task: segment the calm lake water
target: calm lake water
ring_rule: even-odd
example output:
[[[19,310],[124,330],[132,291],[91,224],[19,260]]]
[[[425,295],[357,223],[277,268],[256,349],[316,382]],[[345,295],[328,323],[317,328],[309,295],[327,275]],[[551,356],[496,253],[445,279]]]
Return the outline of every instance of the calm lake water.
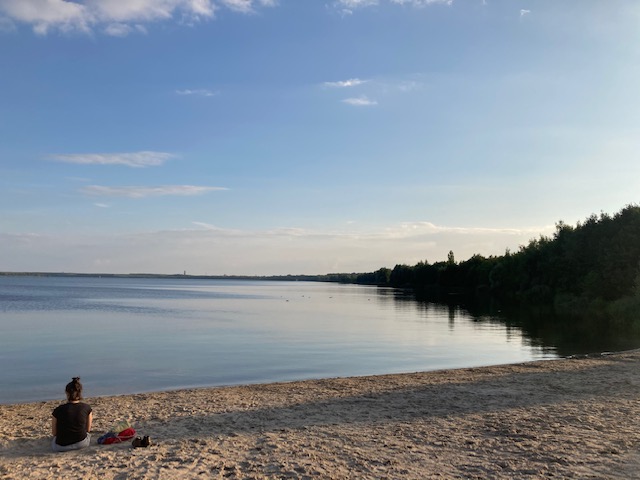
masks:
[[[54,277],[0,277],[0,403],[8,403],[63,398],[64,385],[74,376],[82,376],[87,397],[180,388],[417,371],[507,363],[549,358],[599,346],[562,342],[554,331],[530,332],[525,323],[490,315],[473,314],[464,309],[417,301],[408,293],[385,288],[321,283],[174,279]],[[610,343],[615,348],[636,347],[635,340],[626,339],[626,343]]]

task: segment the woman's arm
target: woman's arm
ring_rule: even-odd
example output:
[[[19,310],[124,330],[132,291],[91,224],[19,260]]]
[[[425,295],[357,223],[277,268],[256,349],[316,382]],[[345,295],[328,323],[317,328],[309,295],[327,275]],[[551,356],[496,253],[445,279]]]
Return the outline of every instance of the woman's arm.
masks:
[[[87,419],[87,432],[90,432],[92,427],[92,412],[90,412]]]
[[[52,435],[55,436],[57,435],[57,421],[56,417],[52,416]]]

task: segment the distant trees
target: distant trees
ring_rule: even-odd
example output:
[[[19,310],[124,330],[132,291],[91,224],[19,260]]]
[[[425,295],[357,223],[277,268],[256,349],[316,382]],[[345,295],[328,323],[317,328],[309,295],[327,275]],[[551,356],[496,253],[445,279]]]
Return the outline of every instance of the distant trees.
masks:
[[[356,274],[356,283],[360,284],[373,285],[388,285],[390,281],[391,274],[391,270],[388,268],[382,268],[372,273]]]

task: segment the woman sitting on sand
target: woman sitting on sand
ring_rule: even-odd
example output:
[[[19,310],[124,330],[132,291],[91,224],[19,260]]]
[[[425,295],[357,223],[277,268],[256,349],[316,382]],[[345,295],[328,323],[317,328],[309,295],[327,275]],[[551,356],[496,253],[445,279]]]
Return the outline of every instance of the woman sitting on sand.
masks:
[[[92,419],[92,408],[87,404],[81,402],[82,398],[82,385],[79,377],[74,377],[71,382],[67,384],[65,388],[68,402],[55,408],[52,414],[52,435],[53,433],[52,447],[53,451],[58,452],[80,449],[89,446],[91,437],[89,433],[91,429]]]

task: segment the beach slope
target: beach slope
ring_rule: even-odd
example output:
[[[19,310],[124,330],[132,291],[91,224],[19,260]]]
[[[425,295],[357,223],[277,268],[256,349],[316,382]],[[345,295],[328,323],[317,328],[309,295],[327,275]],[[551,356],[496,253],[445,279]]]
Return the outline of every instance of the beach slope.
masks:
[[[94,433],[91,447],[82,451],[54,454],[49,451],[50,412],[60,401],[0,406],[0,479],[92,478],[115,479],[226,478],[391,478],[553,478],[618,479],[640,478],[640,350],[615,354],[468,369],[177,391],[86,399],[94,408]],[[130,420],[140,435],[151,435],[153,446],[133,449],[129,444],[98,446],[95,439],[121,418]]]

